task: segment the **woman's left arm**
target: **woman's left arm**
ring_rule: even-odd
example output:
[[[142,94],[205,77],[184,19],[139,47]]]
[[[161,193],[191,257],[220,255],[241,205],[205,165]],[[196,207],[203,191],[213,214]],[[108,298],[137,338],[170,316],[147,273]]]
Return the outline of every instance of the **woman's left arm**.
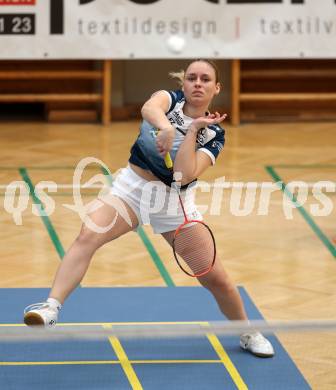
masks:
[[[198,131],[207,126],[217,124],[223,121],[227,115],[225,114],[221,116],[216,111],[216,114],[212,114],[208,116],[198,118],[192,122],[184,139],[178,150],[174,163],[174,172],[179,172],[182,174],[181,185],[187,184],[194,180],[204,172],[212,163],[211,159],[209,155],[200,151],[196,151],[195,147]]]

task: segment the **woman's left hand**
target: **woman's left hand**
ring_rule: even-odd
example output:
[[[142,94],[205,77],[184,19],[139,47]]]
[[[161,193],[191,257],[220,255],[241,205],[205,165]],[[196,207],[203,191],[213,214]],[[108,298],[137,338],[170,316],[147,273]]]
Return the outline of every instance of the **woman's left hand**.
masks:
[[[220,115],[220,113],[216,112],[216,113],[201,117],[200,117],[196,119],[192,122],[191,126],[195,128],[197,131],[210,125],[218,124],[227,118],[227,114]]]

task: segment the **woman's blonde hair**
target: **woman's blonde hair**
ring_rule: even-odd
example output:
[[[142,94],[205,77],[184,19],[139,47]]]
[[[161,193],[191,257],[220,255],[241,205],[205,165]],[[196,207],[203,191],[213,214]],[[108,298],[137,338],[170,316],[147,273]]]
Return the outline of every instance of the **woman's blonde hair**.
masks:
[[[185,75],[185,71],[183,70],[181,70],[177,72],[170,72],[169,75],[172,78],[177,80],[179,87],[182,87],[183,85]]]
[[[218,83],[219,81],[219,70],[216,64],[216,63],[211,60],[205,59],[198,59],[191,61],[186,68],[187,69],[192,64],[196,62],[204,62],[208,64],[214,69],[215,75],[215,82]],[[184,86],[183,85],[184,80],[185,76],[185,70],[181,70],[177,72],[170,72],[169,75],[171,78],[176,79],[180,87]]]

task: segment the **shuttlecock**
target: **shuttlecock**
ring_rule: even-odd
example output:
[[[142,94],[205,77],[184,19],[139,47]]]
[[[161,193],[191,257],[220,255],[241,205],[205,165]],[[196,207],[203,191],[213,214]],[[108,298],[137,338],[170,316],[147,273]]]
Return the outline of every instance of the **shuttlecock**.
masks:
[[[176,54],[180,53],[182,52],[184,48],[186,43],[184,38],[176,35],[173,35],[169,37],[166,42],[168,47],[170,51]]]

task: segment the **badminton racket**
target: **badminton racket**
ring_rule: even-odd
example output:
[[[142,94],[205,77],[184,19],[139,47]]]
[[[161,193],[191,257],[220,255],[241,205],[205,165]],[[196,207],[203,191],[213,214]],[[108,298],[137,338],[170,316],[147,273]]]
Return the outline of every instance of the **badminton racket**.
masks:
[[[178,265],[183,272],[192,277],[200,277],[205,275],[213,269],[216,258],[216,245],[213,233],[209,227],[203,221],[195,219],[189,219],[184,206],[180,192],[180,187],[176,181],[173,181],[172,188],[177,191],[184,218],[184,222],[178,226],[174,234],[172,245],[174,256]],[[173,171],[173,164],[169,151],[164,158],[166,167],[171,171]]]

